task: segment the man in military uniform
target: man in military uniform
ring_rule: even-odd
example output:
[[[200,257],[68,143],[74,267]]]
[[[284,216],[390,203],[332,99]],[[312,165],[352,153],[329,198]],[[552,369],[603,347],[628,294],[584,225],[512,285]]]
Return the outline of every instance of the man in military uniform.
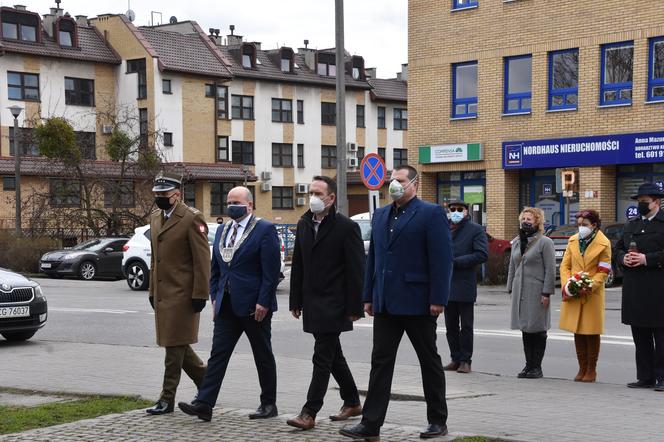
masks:
[[[189,345],[197,343],[200,314],[209,296],[210,264],[210,252],[207,237],[208,231],[206,222],[201,212],[181,202],[181,181],[178,175],[162,172],[156,178],[152,189],[158,209],[152,212],[150,221],[151,235],[151,268],[149,290],[149,300],[155,312],[156,337],[158,345],[166,348],[163,388],[158,401],[145,412],[154,415],[173,413],[176,390],[179,383],[182,369],[199,388],[206,372],[206,366]]]

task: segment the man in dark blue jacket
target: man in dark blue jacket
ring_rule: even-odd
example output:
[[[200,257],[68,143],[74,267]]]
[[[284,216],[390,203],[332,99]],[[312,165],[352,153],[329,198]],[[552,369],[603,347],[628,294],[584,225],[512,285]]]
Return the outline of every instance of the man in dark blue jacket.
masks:
[[[274,224],[256,217],[252,214],[253,200],[251,192],[245,187],[234,187],[227,195],[228,216],[232,219],[217,230],[214,243],[210,284],[210,292],[214,313],[214,327],[212,348],[205,377],[193,403],[179,402],[181,411],[209,422],[231,355],[243,332],[250,342],[258,372],[261,389],[260,405],[255,413],[248,415],[252,419],[273,417],[277,415],[276,400],[276,366],[271,344],[271,320],[273,312],[277,310],[276,291],[280,269],[280,243]]]
[[[363,294],[365,312],[374,317],[373,326],[373,347],[370,378],[361,421],[358,425],[340,430],[342,435],[356,439],[377,440],[387,412],[397,350],[404,332],[412,343],[420,362],[425,399],[426,397],[428,426],[419,437],[430,438],[447,434],[447,412],[444,371],[436,345],[437,318],[443,311],[449,296],[452,267],[451,239],[447,219],[441,206],[424,202],[417,198],[417,172],[412,166],[395,167],[392,173],[389,193],[394,203],[378,210],[374,213],[369,251],[367,261]]]
[[[443,368],[449,371],[456,371],[460,373],[470,373],[473,348],[473,337],[474,305],[477,295],[477,266],[487,261],[488,255],[488,246],[487,237],[483,227],[470,220],[468,216],[468,204],[463,201],[454,201],[448,204],[450,224],[453,245],[454,263],[450,297],[445,312],[446,336],[450,349],[452,361]]]

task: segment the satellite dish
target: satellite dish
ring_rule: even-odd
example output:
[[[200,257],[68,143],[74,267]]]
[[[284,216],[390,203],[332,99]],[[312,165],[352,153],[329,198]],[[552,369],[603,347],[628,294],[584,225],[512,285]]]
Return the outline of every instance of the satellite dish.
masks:
[[[136,16],[135,12],[133,11],[134,10],[128,9],[125,15],[126,15],[129,21],[132,22],[135,20]]]
[[[174,24],[178,22],[178,21],[177,17],[173,16],[171,16],[169,20],[169,23]]]

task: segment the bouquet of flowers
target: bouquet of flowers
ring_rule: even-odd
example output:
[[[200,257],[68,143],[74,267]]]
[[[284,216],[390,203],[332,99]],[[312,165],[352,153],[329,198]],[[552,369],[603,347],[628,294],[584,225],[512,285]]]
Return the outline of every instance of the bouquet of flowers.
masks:
[[[578,298],[591,292],[593,285],[593,280],[587,272],[578,272],[569,278],[567,282],[563,287],[562,292],[564,301],[570,298]]]

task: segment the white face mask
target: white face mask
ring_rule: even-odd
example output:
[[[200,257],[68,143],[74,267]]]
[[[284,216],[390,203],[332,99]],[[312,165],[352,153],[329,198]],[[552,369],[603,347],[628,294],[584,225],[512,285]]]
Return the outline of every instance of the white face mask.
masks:
[[[400,199],[404,194],[406,189],[414,182],[416,178],[414,178],[404,186],[398,181],[394,179],[390,182],[389,191],[390,197],[395,201]]]
[[[589,227],[585,226],[579,226],[579,237],[582,239],[584,239],[588,237],[592,234],[593,229]]]
[[[324,211],[326,207],[325,203],[322,199],[315,195],[311,195],[309,199],[309,206],[312,213],[317,214],[318,214]]]

